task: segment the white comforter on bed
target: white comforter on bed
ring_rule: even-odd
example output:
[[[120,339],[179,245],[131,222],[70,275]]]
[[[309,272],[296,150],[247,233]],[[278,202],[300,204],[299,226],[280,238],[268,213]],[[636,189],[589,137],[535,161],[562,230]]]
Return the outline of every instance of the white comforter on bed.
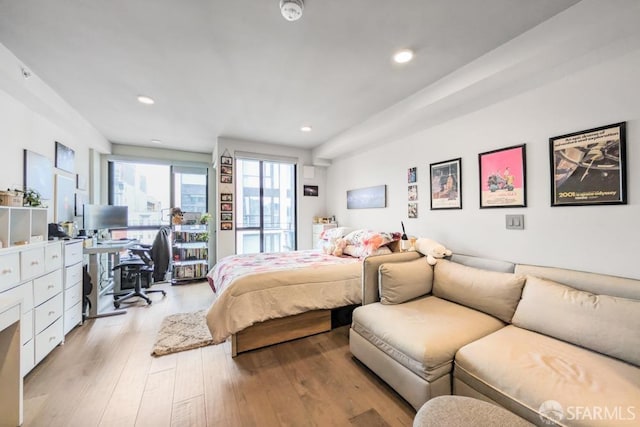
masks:
[[[223,258],[207,275],[216,294],[216,298],[207,314],[207,323],[215,343],[224,342],[229,336],[257,322],[306,312],[311,310],[336,308],[361,302],[361,259],[346,257],[336,257],[316,251],[295,251],[282,253],[235,255]]]

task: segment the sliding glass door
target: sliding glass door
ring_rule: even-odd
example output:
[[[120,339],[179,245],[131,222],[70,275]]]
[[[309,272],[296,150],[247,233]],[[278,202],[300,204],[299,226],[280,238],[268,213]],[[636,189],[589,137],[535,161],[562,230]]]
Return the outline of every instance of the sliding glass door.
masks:
[[[296,196],[295,191],[296,185],[295,178],[296,165],[292,163],[246,158],[236,158],[237,185],[236,192],[237,197],[236,210],[236,241],[238,254],[265,252],[281,252],[296,250]]]

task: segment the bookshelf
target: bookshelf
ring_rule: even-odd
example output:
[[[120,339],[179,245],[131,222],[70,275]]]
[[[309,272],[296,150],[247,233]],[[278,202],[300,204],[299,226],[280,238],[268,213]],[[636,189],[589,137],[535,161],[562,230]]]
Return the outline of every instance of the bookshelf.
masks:
[[[174,225],[172,231],[172,284],[179,284],[183,282],[202,279],[206,276],[208,269],[208,225],[199,225]]]

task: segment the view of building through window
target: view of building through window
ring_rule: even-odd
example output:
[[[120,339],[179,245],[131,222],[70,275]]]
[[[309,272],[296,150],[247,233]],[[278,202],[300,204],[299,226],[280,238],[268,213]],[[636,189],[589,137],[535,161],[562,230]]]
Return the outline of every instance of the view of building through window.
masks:
[[[264,252],[275,252],[296,250],[295,187],[295,165],[290,163],[282,163],[270,161],[238,158],[236,163],[237,169],[236,235],[237,254]]]

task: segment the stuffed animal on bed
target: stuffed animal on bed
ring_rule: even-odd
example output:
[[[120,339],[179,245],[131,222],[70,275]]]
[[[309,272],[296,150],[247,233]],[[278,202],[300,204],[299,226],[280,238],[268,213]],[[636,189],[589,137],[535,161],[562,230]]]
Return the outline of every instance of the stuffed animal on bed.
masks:
[[[342,238],[337,238],[339,239],[336,239],[334,248],[332,254],[333,255],[337,257],[341,257],[343,254],[344,249],[347,245],[347,241],[346,240]]]
[[[427,261],[430,265],[434,265],[437,263],[437,259],[440,259],[452,255],[452,251],[447,249],[441,244],[434,240],[426,238],[418,238],[415,244],[416,250],[427,257]]]

